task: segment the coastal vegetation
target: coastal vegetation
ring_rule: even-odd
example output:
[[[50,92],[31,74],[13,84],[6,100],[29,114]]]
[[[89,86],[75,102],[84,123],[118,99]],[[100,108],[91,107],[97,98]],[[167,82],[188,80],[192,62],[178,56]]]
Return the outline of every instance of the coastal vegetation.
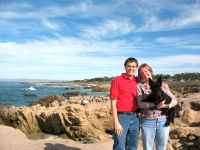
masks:
[[[182,73],[178,74],[171,75],[167,74],[158,74],[154,75],[153,79],[154,78],[156,79],[161,76],[162,78],[162,79],[166,80],[177,81],[184,81],[182,80],[186,81],[195,80],[200,80],[200,73]],[[108,77],[104,76],[106,77],[100,77],[88,79],[80,80],[73,80],[73,82],[77,83],[81,82],[85,83],[89,83],[94,82],[92,83],[96,82],[94,83],[101,82],[108,82],[113,81],[111,80],[115,78],[113,77]]]
[[[165,83],[168,83],[171,89],[176,92],[189,93],[195,93],[200,92],[200,73],[182,73],[178,74],[171,75],[167,74],[157,74],[153,77],[155,80],[159,77],[161,76]],[[95,92],[109,92],[110,86],[111,81],[115,78],[113,77],[100,77],[96,78],[80,80],[75,80],[70,82],[73,83],[79,84],[85,87],[86,88],[88,88],[88,86]]]
[[[180,81],[184,81],[182,80],[186,81],[195,80],[200,80],[200,73],[179,73],[181,74],[176,74],[172,75],[166,74],[167,75],[159,74],[155,75],[155,78],[158,78],[160,75],[163,79],[167,80]]]

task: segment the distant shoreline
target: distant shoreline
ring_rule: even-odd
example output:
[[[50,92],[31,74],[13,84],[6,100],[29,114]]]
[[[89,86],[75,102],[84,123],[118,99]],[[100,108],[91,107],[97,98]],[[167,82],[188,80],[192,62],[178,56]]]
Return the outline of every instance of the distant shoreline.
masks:
[[[111,82],[107,81],[108,82],[101,82],[95,81],[85,82],[84,80],[82,81],[74,82],[74,81],[58,82],[17,82],[15,83],[23,84],[38,85],[42,85],[40,84],[50,86],[56,85],[59,86],[82,86],[87,88],[89,87],[93,88],[91,87],[98,87],[99,89],[103,89],[102,88],[107,90],[108,91],[109,91]],[[98,92],[98,89],[97,90]]]
[[[79,84],[71,82],[17,82],[15,83],[24,84],[38,85],[42,84],[43,85],[54,85],[67,86],[79,85]]]

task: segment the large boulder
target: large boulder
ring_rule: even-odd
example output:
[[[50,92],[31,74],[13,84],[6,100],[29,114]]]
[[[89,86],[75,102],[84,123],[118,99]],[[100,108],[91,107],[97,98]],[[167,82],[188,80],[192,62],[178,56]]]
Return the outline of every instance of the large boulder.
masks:
[[[37,101],[32,103],[31,106],[33,106],[39,104],[42,106],[49,107],[49,105],[55,101],[59,102],[57,103],[62,103],[60,102],[65,101],[65,97],[57,95],[52,95],[54,96],[48,96],[41,99]]]
[[[27,134],[32,133],[36,133],[41,131],[38,125],[38,123],[35,117],[38,113],[39,114],[44,111],[45,108],[40,106],[37,106],[33,107],[7,107],[9,108],[4,107],[4,109],[0,109],[0,116],[1,124],[12,126],[12,127],[20,129],[22,131]]]
[[[199,116],[200,112],[199,111],[195,111],[191,109],[188,109],[184,111],[182,117],[181,118],[182,122],[189,125],[190,126],[199,126],[200,128],[200,114]]]
[[[113,123],[109,105],[108,103],[100,102],[94,102],[92,103],[88,103],[87,105],[73,104],[61,106],[59,106],[59,109],[51,109],[44,112],[37,116],[37,120],[41,130],[44,132],[54,134],[65,134],[70,138],[77,141],[81,141],[85,143],[102,142],[108,140],[111,136],[106,132],[110,133],[113,127],[112,125]]]
[[[177,112],[179,112],[178,118],[175,119],[175,123],[171,126],[170,136],[170,140],[169,145],[167,150],[180,150],[178,149],[187,150],[200,149],[200,124],[200,114],[199,116],[200,111],[199,107],[200,101],[199,102],[200,94],[200,93],[196,93],[192,94],[188,94],[188,95],[184,97],[178,98],[180,109],[177,110]]]
[[[41,132],[41,131],[46,133],[60,135],[64,135],[74,140],[83,142],[84,143],[102,142],[106,141],[111,138],[110,132],[112,134],[113,125],[113,121],[110,106],[110,102],[105,99],[101,98],[95,98],[86,96],[88,97],[75,97],[75,99],[72,98],[68,101],[63,101],[59,103],[55,101],[49,104],[49,100],[47,105],[42,106],[39,104],[29,107],[12,107],[8,108],[4,107],[0,109],[0,123],[14,127],[19,129],[27,134],[32,133]],[[88,103],[81,103],[87,99]]]
[[[182,150],[193,150],[200,149],[200,128],[198,127],[176,127],[172,128],[170,133],[171,143],[171,148],[168,148],[168,150],[175,150],[173,149]],[[173,141],[175,142],[172,142]]]

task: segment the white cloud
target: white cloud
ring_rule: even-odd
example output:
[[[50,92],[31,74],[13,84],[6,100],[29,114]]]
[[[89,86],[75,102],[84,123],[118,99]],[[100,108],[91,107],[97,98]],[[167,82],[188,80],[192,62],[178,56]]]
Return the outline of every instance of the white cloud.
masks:
[[[161,44],[165,46],[170,46],[174,48],[185,49],[194,49],[199,50],[200,48],[200,44],[199,35],[193,35],[189,36],[182,36],[178,37],[180,36],[164,37],[159,37],[156,39],[156,43]]]
[[[56,23],[51,22],[46,18],[42,17],[44,18],[41,19],[44,26],[50,29],[56,30],[59,29],[59,25]]]
[[[8,9],[0,11],[0,18],[5,20],[9,23],[10,21],[10,28],[18,30],[21,28],[16,26],[16,24],[11,24],[12,19],[27,19],[42,20],[42,24],[46,27],[53,30],[62,29],[59,21],[52,21],[51,18],[62,17],[73,19],[78,19],[82,18],[91,21],[90,25],[86,26],[85,24],[76,24],[77,28],[81,28],[85,33],[84,37],[100,39],[99,38],[119,36],[137,32],[168,31],[185,28],[194,27],[198,27],[200,24],[200,5],[198,2],[186,5],[186,4],[173,3],[167,2],[157,3],[159,2],[138,1],[136,4],[131,1],[123,2],[118,1],[113,4],[109,3],[107,7],[105,3],[98,5],[91,1],[85,1],[80,3],[57,5],[50,4],[45,7],[40,8],[36,9],[32,9],[31,4],[26,4],[27,6],[26,12],[19,10],[20,6],[16,6],[14,10]],[[159,17],[159,13],[163,10],[168,10],[177,15],[166,19]],[[127,14],[118,15],[115,13],[122,9],[124,9]],[[24,29],[30,28],[29,20],[24,22]],[[126,8],[129,3],[134,6],[134,9],[130,9],[126,10]],[[33,32],[35,30],[38,30],[34,28],[40,28],[39,24],[38,26],[34,26]],[[132,17],[137,17],[138,19],[133,22]],[[137,24],[139,20],[140,24]],[[23,26],[20,23],[19,26]],[[13,6],[8,6],[11,8]],[[91,27],[91,23],[93,26]],[[179,11],[179,13],[176,12]]]
[[[151,59],[152,58],[145,58],[147,59],[141,58],[139,59],[141,64],[144,63],[148,63],[153,69],[154,74],[169,74],[171,75],[179,73],[194,72],[200,72],[200,67],[199,69],[200,61],[200,55],[173,55],[171,56],[163,57],[159,57]]]
[[[63,39],[55,41],[51,40],[43,41],[33,41],[29,43],[0,43],[0,54],[2,59],[0,61],[0,67],[2,68],[0,72],[0,78],[14,78],[18,77],[23,78],[30,78],[34,76],[35,78],[58,79],[79,79],[79,77],[86,78],[94,76],[99,76],[110,75],[116,72],[116,70],[120,70],[119,67],[121,65],[123,70],[123,64],[120,60],[123,58],[109,57],[105,58],[96,56],[89,56],[79,55],[84,51],[88,52],[90,51],[109,50],[113,51],[114,49],[119,43],[114,43],[109,45],[109,43],[96,43],[92,45],[90,42],[72,39]],[[113,72],[109,72],[112,68]]]
[[[162,57],[152,58],[154,59],[149,58],[143,59],[145,58],[141,58],[141,63],[148,63],[157,68],[171,68],[169,67],[175,68],[177,67],[178,68],[183,66],[184,67],[188,68],[193,65],[200,65],[200,55],[174,55],[170,56]],[[198,71],[200,70],[199,68],[198,68],[195,69]]]
[[[123,35],[131,33],[135,28],[135,27],[130,21],[123,19],[125,20],[107,20],[103,22],[99,25],[92,27],[87,27],[83,28],[84,33],[85,32],[83,36],[87,37],[98,38],[96,39],[103,37],[103,38],[106,37],[106,38],[111,37]]]
[[[171,56],[157,59],[157,61],[160,61],[159,66],[163,65],[164,66],[175,66],[187,64],[194,65],[200,64],[200,55],[176,55],[178,56],[174,55],[176,56]]]
[[[143,7],[139,7],[140,12],[144,22],[139,28],[137,28],[136,32],[145,32],[164,31],[171,31],[171,30],[187,28],[194,27],[199,27],[200,23],[200,3],[198,2],[189,4],[174,2],[161,2],[163,3],[157,2],[152,2],[142,1],[141,3],[145,5]],[[174,15],[170,17],[169,18],[161,17],[159,15],[164,12],[162,11],[167,11]]]
[[[41,78],[58,79],[56,78],[67,79],[76,79],[85,78],[108,75],[110,76],[120,74],[123,70],[123,64],[126,57],[133,56],[137,57],[140,63],[145,62],[152,64],[153,68],[160,70],[164,73],[181,68],[190,71],[195,70],[200,71],[196,66],[200,65],[199,58],[200,41],[198,33],[183,33],[180,29],[198,29],[200,24],[200,8],[199,1],[189,4],[172,1],[149,1],[145,0],[135,1],[130,0],[124,1],[108,1],[95,3],[95,1],[88,0],[79,3],[61,4],[56,2],[37,7],[32,3],[22,5],[18,3],[7,5],[0,5],[0,34],[6,36],[1,36],[0,51],[1,58],[0,63],[1,70],[0,77],[7,77],[12,78],[16,77]],[[178,29],[182,34],[179,36],[174,34],[170,31]],[[168,31],[169,35],[159,31]],[[159,34],[149,33],[154,31],[159,32]],[[170,12],[168,16],[162,12]],[[193,52],[188,52],[191,48]],[[193,54],[194,50],[198,53]]]
[[[199,26],[200,24],[200,5],[195,5],[195,7],[190,8],[192,7],[186,9],[184,15],[176,19],[172,20],[171,24],[170,24],[172,29],[178,29],[186,27],[195,26],[195,25]]]
[[[122,72],[124,72],[123,64],[125,59],[129,56],[129,57],[134,56],[134,51],[130,54],[126,56],[115,55],[107,57],[102,57],[98,55],[100,54],[89,56],[91,55],[81,55],[84,51],[89,53],[94,52],[101,52],[103,53],[109,51],[113,54],[117,48],[125,46],[130,46],[126,43],[120,42],[102,42],[104,43],[98,42],[94,44],[89,42],[76,39],[64,38],[57,40],[35,41],[28,43],[0,43],[0,50],[1,60],[0,67],[2,68],[0,72],[0,78],[6,77],[11,78],[34,78],[57,79],[80,79],[96,77],[105,76],[113,76],[118,75]],[[181,55],[165,57],[155,57],[151,59],[150,57],[143,59],[143,52],[138,59],[140,63],[146,62],[150,64],[155,68],[162,69],[164,74],[166,70],[170,70],[174,68],[179,67],[182,65],[191,66],[190,70],[195,70],[193,65],[200,65],[200,55]],[[124,53],[123,47],[118,53]],[[163,70],[163,67],[167,69]],[[196,70],[199,71],[198,67]]]

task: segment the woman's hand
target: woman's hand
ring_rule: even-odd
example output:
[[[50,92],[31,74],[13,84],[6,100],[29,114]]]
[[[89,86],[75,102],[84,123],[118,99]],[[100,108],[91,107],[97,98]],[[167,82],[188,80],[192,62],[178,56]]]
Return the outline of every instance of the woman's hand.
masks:
[[[169,85],[168,84],[163,82],[162,87],[165,91],[169,91],[170,89],[169,90]]]
[[[123,133],[123,129],[120,123],[118,122],[119,123],[115,124],[115,133],[118,135],[116,136],[121,136]]]
[[[167,108],[169,105],[164,103],[166,102],[164,101],[160,102],[157,106],[157,109]]]

